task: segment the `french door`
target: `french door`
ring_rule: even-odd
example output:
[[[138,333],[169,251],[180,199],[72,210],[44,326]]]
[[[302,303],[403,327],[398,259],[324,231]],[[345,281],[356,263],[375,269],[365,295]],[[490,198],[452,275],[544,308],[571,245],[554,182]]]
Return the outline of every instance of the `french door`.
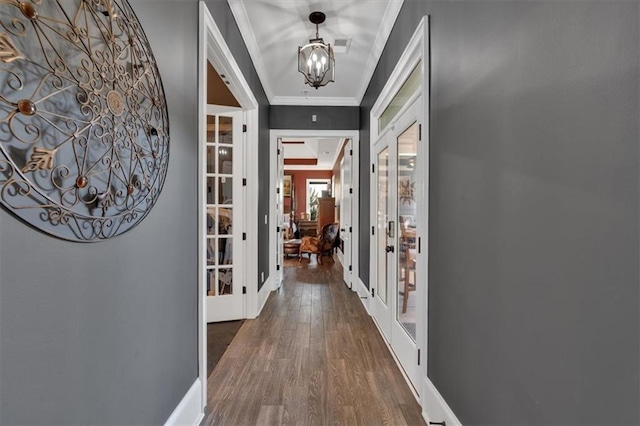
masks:
[[[373,252],[372,297],[371,310],[374,318],[417,392],[420,388],[419,375],[419,349],[426,324],[426,303],[420,303],[427,299],[422,296],[426,290],[418,280],[418,272],[427,265],[420,265],[420,241],[422,209],[426,201],[421,199],[422,155],[419,143],[421,101],[418,96],[382,134],[374,146],[372,194],[373,223],[375,227],[372,239]]]
[[[209,105],[207,110],[206,167],[205,183],[206,193],[205,208],[206,222],[206,265],[204,265],[206,278],[206,304],[207,322],[215,322],[244,318],[244,306],[243,289],[244,285],[243,244],[242,231],[244,227],[244,193],[242,180],[244,165],[244,144],[242,126],[244,113],[240,111],[226,111],[220,107]]]
[[[350,138],[345,145],[344,150],[344,156],[342,162],[341,173],[342,195],[340,214],[340,223],[344,226],[341,229],[341,238],[343,242],[343,277],[344,281],[349,288],[352,288],[352,243],[351,239],[352,235],[352,171],[353,169],[352,165],[353,159],[352,154],[352,141]]]
[[[283,260],[284,255],[283,248],[283,243],[284,231],[289,221],[285,219],[284,208],[284,151],[281,137],[277,141],[277,164],[276,177],[277,181],[276,194],[276,221],[277,225],[276,229],[275,248],[276,261],[275,284],[275,288],[280,288],[283,281],[284,269]]]

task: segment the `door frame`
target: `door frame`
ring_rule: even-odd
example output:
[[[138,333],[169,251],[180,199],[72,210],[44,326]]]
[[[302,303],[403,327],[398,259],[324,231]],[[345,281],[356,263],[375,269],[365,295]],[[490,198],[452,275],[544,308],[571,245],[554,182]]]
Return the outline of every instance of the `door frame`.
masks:
[[[276,184],[278,178],[276,175],[277,163],[277,138],[347,138],[352,140],[353,157],[352,176],[353,200],[359,200],[359,163],[360,141],[359,130],[296,130],[276,129],[270,131],[270,171],[269,198],[270,208],[269,215],[270,219],[269,223],[274,225],[269,227],[269,247],[273,247],[276,240],[276,213],[275,208]],[[351,236],[352,240],[352,283],[351,287],[352,291],[356,291],[358,286],[354,285],[353,280],[359,276],[359,202],[352,202],[352,223],[353,231]],[[277,259],[272,259],[270,266],[270,277],[276,277]],[[274,281],[271,288],[274,290],[280,287],[280,283]]]
[[[360,178],[353,175],[353,165],[354,161],[353,156],[353,141],[348,138],[343,138],[340,149],[343,153],[340,163],[340,214],[337,219],[341,224],[345,221],[345,232],[347,223],[351,228],[351,234],[353,234],[353,216],[352,212],[354,204],[353,191],[351,186],[355,180]],[[342,250],[338,250],[338,257],[343,267],[343,280],[348,287],[353,290],[357,290],[353,282],[353,237],[352,235],[346,240],[348,244],[343,244]],[[345,176],[345,164],[349,161],[349,169],[350,178],[348,183],[350,191],[348,193]],[[348,247],[351,270],[349,270],[345,256],[347,254],[345,250]],[[344,219],[345,210],[348,205],[349,220]],[[347,147],[351,151],[347,157]]]
[[[207,378],[206,287],[205,267],[206,263],[206,217],[203,213],[206,202],[206,187],[204,183],[206,174],[206,125],[207,103],[206,95],[207,79],[207,61],[211,63],[218,73],[224,75],[230,90],[240,105],[245,114],[247,128],[244,160],[246,174],[248,170],[258,170],[258,103],[204,1],[199,1],[198,54],[198,134],[197,142],[198,158],[197,184],[198,188],[198,227],[197,231],[198,257],[197,261],[198,275],[198,303],[198,376],[201,387],[201,398],[200,405],[203,411],[207,404]],[[245,222],[242,226],[246,229],[247,239],[239,252],[243,252],[250,258],[258,258],[257,240],[258,236],[258,179],[247,179],[245,207]],[[257,262],[247,262],[245,270],[245,283],[247,287],[247,293],[244,299],[244,316],[251,319],[257,315]]]
[[[416,190],[425,204],[421,209],[421,214],[417,220],[422,231],[417,237],[422,239],[421,252],[417,254],[418,264],[423,267],[416,271],[416,282],[424,283],[420,292],[416,291],[419,303],[424,305],[424,314],[418,317],[418,327],[422,322],[423,333],[416,336],[416,343],[421,355],[418,369],[420,398],[414,394],[424,408],[425,387],[427,376],[428,354],[428,279],[429,257],[428,252],[429,230],[429,176],[430,112],[430,81],[431,77],[429,19],[428,15],[422,18],[403,53],[379,95],[370,113],[370,167],[375,161],[375,144],[382,135],[391,128],[413,101],[407,102],[383,132],[379,132],[379,118],[419,62],[422,68],[422,81],[419,95],[422,99],[422,110],[420,120],[422,124],[421,139],[419,146],[419,154],[424,160],[424,167],[421,172],[421,177],[418,181]],[[375,236],[370,236],[370,287],[377,274],[375,257],[376,253]],[[400,368],[411,390],[411,383],[387,341],[388,346]],[[375,223],[373,199],[370,195],[370,215],[371,225]],[[370,188],[373,192],[373,173],[370,173]],[[370,314],[372,310],[368,307]]]

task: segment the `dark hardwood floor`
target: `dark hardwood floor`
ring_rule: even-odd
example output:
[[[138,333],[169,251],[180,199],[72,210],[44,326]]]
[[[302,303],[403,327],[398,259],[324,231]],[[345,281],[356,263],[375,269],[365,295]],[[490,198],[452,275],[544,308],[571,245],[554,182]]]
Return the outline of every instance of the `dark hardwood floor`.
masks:
[[[243,319],[238,321],[227,321],[207,324],[207,377],[211,374],[214,369],[226,350],[228,346],[232,341],[244,321]]]
[[[290,425],[324,424],[363,425],[425,425],[420,408],[375,326],[356,294],[343,285],[341,264],[325,258],[324,265],[318,265],[314,255],[312,260],[292,258],[285,261],[284,284],[279,291],[271,294],[259,318],[245,321],[208,380],[208,406],[203,425],[253,425],[257,424]]]

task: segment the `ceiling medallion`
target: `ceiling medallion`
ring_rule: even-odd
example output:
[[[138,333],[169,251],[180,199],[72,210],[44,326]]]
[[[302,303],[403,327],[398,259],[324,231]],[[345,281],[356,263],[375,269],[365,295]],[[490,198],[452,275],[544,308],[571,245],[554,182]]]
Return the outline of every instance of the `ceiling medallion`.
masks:
[[[133,228],[145,218],[157,200],[165,181],[169,155],[169,121],[163,88],[156,62],[147,39],[127,0],[94,0],[32,1],[0,0],[0,203],[19,218],[42,231],[63,239],[84,242],[100,241],[119,235]]]
[[[316,25],[316,38],[310,39],[308,44],[298,49],[298,71],[305,76],[305,83],[317,89],[322,86],[334,81],[335,75],[335,63],[333,50],[330,44],[325,44],[322,38],[319,37],[318,30],[318,25],[324,22],[326,17],[324,13],[315,11],[309,15],[309,20]]]

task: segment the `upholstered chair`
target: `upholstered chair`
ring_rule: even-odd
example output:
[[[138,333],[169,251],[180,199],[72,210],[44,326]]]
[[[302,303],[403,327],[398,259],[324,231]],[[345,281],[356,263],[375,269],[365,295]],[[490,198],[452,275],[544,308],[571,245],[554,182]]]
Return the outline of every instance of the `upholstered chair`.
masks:
[[[322,264],[322,255],[327,254],[332,255],[336,239],[337,239],[339,228],[339,223],[331,223],[324,226],[319,237],[306,236],[302,238],[300,249],[299,261],[302,261],[302,253],[309,253],[309,260],[312,254],[317,254],[318,264]]]

